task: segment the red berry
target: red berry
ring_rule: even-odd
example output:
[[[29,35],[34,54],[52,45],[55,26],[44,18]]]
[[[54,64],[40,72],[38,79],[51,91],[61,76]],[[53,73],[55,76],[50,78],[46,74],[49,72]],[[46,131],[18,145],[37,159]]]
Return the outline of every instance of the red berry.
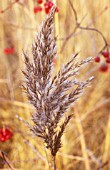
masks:
[[[45,3],[44,4],[45,13],[47,14],[51,11],[50,10],[54,4],[52,3],[54,2],[48,1]],[[55,12],[59,12],[59,10],[57,6]]]
[[[14,135],[13,134],[9,128],[0,128],[0,140],[1,142],[5,142],[7,140],[12,139],[10,138]]]
[[[110,58],[107,58],[106,61],[106,63],[110,63]]]
[[[54,2],[48,1],[45,3],[44,2],[45,13],[48,14],[49,14],[50,10],[54,4],[52,3]]]
[[[45,8],[45,13],[48,14],[49,14],[50,10],[49,8]]]
[[[48,6],[48,2],[46,2],[45,4],[44,2],[44,7]]]
[[[100,61],[100,57],[98,56],[96,57],[95,57],[94,61],[95,59],[95,62],[99,63]]]
[[[51,3],[49,1],[45,3],[44,4],[45,13],[48,14],[50,11],[49,3]]]
[[[109,56],[109,52],[105,51],[106,52],[102,52],[102,55],[106,58],[110,57]]]
[[[52,3],[54,2],[48,1],[48,5],[50,9],[51,9],[54,4]]]
[[[0,141],[3,142],[5,142],[5,138],[4,137],[0,137]]]
[[[6,140],[10,139],[12,136],[13,135],[11,131],[9,131],[11,130],[7,128],[5,131],[5,136]]]
[[[49,14],[50,10],[51,9],[45,9],[45,13],[48,14]]]
[[[108,65],[104,63],[105,64],[103,64],[99,67],[99,71],[103,72],[107,72],[109,67],[108,66]]]
[[[4,53],[8,55],[11,54],[15,53],[14,52],[14,48],[12,47],[10,48],[6,48],[4,49]]]
[[[38,3],[41,4],[43,3],[43,0],[37,0]]]
[[[37,6],[35,7],[34,8],[34,13],[37,13],[42,11],[42,7],[41,6]]]
[[[59,8],[57,7],[56,6],[55,12],[59,12]]]

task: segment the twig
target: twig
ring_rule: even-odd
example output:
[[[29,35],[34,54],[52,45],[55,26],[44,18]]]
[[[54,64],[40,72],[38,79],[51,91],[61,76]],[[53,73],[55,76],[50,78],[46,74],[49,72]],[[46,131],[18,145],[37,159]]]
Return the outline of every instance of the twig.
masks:
[[[21,117],[18,115],[16,115],[16,117],[19,121],[23,122],[29,129],[31,127],[29,123]]]
[[[87,149],[87,152],[91,159],[91,160],[97,164],[99,165],[97,166],[101,166],[101,160],[98,159],[91,150]]]
[[[11,170],[15,170],[15,169],[10,161],[6,155],[8,154],[4,153],[6,152],[0,151],[0,157],[2,157],[8,166]]]
[[[109,164],[110,160],[110,158],[108,158],[108,160],[103,163],[102,164],[101,166],[97,168],[97,170],[101,170],[106,166]]]
[[[85,27],[81,26],[82,20],[79,22],[78,21],[77,13],[71,1],[69,0],[69,3],[73,11],[75,19],[76,25],[73,31],[71,31],[73,32],[69,34],[65,39],[64,43],[63,44],[60,52],[62,52],[65,47],[66,44],[68,40],[72,37],[73,37],[73,36],[77,29],[83,30],[87,30],[97,32],[102,38],[104,42],[104,46],[102,48],[99,52],[100,54],[106,47],[108,52],[108,47],[110,47],[110,46],[107,41],[104,35],[101,31],[96,28],[93,28],[89,27],[90,23],[89,25]],[[104,11],[108,8],[107,7],[103,9],[105,10]]]
[[[102,38],[104,42],[105,45],[103,47],[99,52],[100,53],[106,48],[110,47],[110,46],[107,41],[105,37],[102,32],[95,28],[85,27],[80,26],[77,28],[84,30],[94,31],[98,33],[99,33],[99,34]]]
[[[40,154],[38,150],[28,141],[30,140],[25,140],[25,143],[35,152],[36,152],[39,157],[45,162],[47,162],[46,158]]]
[[[5,20],[1,17],[0,16],[0,20],[4,22],[5,24],[10,26],[14,28],[12,29],[16,28],[14,29],[21,29],[25,30],[36,31],[37,28],[35,27],[36,28],[32,27],[20,26],[19,25],[12,22],[7,21]]]
[[[5,8],[5,9],[0,11],[2,13],[3,13],[10,9],[13,5],[19,1],[20,0],[15,0],[14,2],[10,3],[10,5]]]
[[[80,117],[79,121],[84,121],[86,117],[92,113],[93,112],[99,109],[101,109],[101,107],[103,107],[105,105],[110,103],[110,98],[107,99],[103,101],[103,100],[98,103],[94,108],[86,113],[81,117]]]
[[[66,157],[65,158],[79,161],[85,161],[85,158],[78,156],[76,156],[72,155],[59,152],[58,151],[58,155],[62,157]]]

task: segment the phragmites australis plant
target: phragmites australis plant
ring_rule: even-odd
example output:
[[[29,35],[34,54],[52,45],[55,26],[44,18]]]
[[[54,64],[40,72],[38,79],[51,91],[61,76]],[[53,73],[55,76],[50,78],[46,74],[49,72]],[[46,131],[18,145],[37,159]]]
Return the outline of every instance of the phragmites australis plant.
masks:
[[[74,102],[78,99],[80,95],[92,80],[92,77],[85,81],[81,82],[75,78],[82,66],[88,63],[92,60],[90,57],[80,62],[75,62],[75,58],[76,58],[78,54],[74,55],[67,64],[64,65],[55,76],[52,76],[53,60],[57,53],[56,48],[56,38],[54,35],[54,22],[55,6],[53,6],[50,12],[45,19],[42,24],[40,30],[36,36],[32,48],[33,60],[31,61],[26,53],[24,53],[25,59],[25,64],[26,68],[24,74],[26,79],[25,83],[26,83],[25,87],[27,94],[28,98],[31,103],[35,108],[35,112],[32,116],[32,120],[34,124],[31,129],[35,136],[41,137],[48,149],[50,149],[52,155],[54,159],[54,169],[56,169],[55,161],[55,157],[58,151],[61,146],[61,138],[66,127],[72,116],[73,115],[65,115],[65,113]]]

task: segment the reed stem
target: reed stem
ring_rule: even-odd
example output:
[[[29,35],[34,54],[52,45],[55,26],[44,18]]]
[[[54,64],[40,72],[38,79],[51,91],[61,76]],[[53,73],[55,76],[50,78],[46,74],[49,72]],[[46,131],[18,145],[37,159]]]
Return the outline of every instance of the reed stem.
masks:
[[[53,156],[53,169],[56,170],[57,170],[56,163],[56,156]]]

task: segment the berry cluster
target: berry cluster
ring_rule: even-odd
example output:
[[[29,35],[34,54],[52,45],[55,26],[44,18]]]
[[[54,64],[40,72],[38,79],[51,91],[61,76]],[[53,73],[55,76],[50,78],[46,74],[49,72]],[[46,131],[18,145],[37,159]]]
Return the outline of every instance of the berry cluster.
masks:
[[[4,54],[9,55],[14,53],[14,48],[12,47],[8,48],[5,48],[4,50]]]
[[[37,0],[38,3],[41,4],[43,3],[43,0]]]
[[[3,142],[4,142],[11,139],[13,135],[13,134],[9,128],[0,128],[0,141]]]
[[[35,7],[34,8],[34,12],[35,14],[42,11],[42,7],[41,6],[37,6]]]
[[[45,13],[48,14],[49,14],[50,10],[52,7],[54,5],[52,1],[48,1],[43,4]],[[36,6],[34,8],[34,12],[35,14],[42,11],[44,9],[40,6]],[[40,5],[43,3],[43,0],[37,0],[37,3]],[[59,10],[57,6],[56,8],[56,12],[59,12]]]
[[[100,54],[104,57],[105,61],[105,62],[100,65],[99,70],[99,71],[103,72],[107,72],[109,68],[109,65],[107,64],[110,64],[110,53],[108,51],[104,51]],[[100,56],[96,56],[94,60],[95,60],[96,63],[100,63],[101,59],[101,57]]]

